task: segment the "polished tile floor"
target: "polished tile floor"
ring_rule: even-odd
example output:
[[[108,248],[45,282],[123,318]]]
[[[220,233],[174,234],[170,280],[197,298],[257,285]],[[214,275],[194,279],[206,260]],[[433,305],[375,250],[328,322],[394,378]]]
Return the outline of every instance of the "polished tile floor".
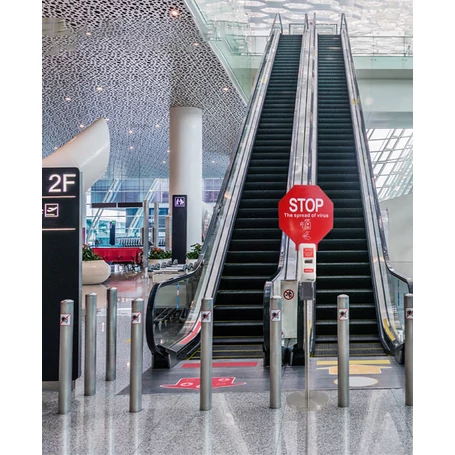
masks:
[[[329,400],[322,409],[309,411],[294,404],[292,394],[305,391],[304,368],[283,368],[281,408],[271,410],[268,371],[258,359],[242,359],[238,365],[225,366],[220,361],[213,370],[213,376],[236,386],[213,389],[211,411],[200,411],[199,389],[187,385],[199,378],[198,361],[183,361],[171,370],[151,370],[151,353],[144,340],[142,410],[138,412],[130,412],[129,373],[131,325],[131,301],[139,297],[147,299],[152,280],[138,274],[115,273],[104,285],[83,286],[83,294],[94,291],[97,295],[97,348],[96,395],[84,396],[84,375],[75,381],[70,413],[58,414],[58,391],[42,389],[42,455],[139,455],[143,454],[164,455],[275,455],[284,454],[301,455],[409,455],[417,452],[413,445],[413,406],[405,406],[404,369],[389,359],[364,359],[361,365],[353,362],[348,408],[338,407],[338,394],[333,371],[336,359],[311,359],[310,390],[318,390]],[[105,381],[105,353],[106,291],[111,285],[118,289],[117,348],[116,381]],[[167,387],[177,384],[187,384],[183,387]]]

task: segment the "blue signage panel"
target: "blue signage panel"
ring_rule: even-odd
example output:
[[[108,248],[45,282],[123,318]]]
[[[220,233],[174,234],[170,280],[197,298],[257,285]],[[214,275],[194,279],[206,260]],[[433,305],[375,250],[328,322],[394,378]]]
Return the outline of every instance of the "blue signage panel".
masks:
[[[187,195],[173,195],[172,198],[172,260],[177,259],[179,264],[184,264],[186,260],[187,245]]]

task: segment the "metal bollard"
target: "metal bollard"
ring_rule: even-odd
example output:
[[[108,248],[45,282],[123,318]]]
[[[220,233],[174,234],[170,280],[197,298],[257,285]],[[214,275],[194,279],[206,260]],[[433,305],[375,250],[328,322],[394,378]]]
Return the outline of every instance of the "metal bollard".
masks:
[[[85,308],[86,312],[85,333],[85,357],[84,380],[84,396],[91,396],[96,394],[96,320],[97,298],[96,293],[90,293],[86,295],[86,301]]]
[[[282,324],[281,311],[282,307],[281,296],[277,295],[271,298],[270,315],[270,408],[275,409],[281,408],[281,391],[282,387],[281,380],[282,355],[281,340]]]
[[[342,294],[337,297],[337,309],[338,319],[337,323],[338,345],[338,407],[349,407],[349,296]]]
[[[116,356],[117,334],[117,288],[112,287],[107,289],[107,309],[106,332],[106,381],[112,381],[116,380]]]
[[[142,410],[142,380],[143,358],[143,333],[144,299],[140,298],[136,298],[132,303],[131,331],[130,378],[130,412],[138,412]]]
[[[74,300],[67,299],[60,302],[60,333],[59,356],[59,384],[58,407],[58,414],[65,414],[71,411],[71,398],[72,392],[71,388],[72,376],[73,344],[73,322]]]
[[[405,404],[409,406],[413,406],[413,294],[406,294],[405,297]]]
[[[201,345],[200,354],[201,358],[200,367],[200,410],[205,411],[212,409],[212,349],[213,327],[213,298],[206,298],[202,298],[201,313]]]

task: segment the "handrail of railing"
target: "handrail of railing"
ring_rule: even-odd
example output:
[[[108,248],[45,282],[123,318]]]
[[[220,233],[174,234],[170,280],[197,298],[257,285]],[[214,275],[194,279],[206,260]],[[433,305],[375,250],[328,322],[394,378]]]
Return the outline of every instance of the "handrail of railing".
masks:
[[[355,74],[355,68],[350,45],[346,17],[342,14],[341,19],[340,34],[342,35],[343,51],[345,57],[348,86],[351,102],[351,108],[353,115],[353,123],[358,156],[359,172],[363,197],[367,234],[373,274],[373,281],[375,288],[375,294],[378,300],[379,309],[382,323],[381,325],[385,333],[379,333],[387,346],[391,346],[391,350],[398,348],[400,344],[399,337],[394,331],[394,325],[390,320],[388,306],[388,299],[390,292],[387,274],[390,274],[407,284],[409,292],[412,292],[412,281],[393,270],[389,258],[387,246],[376,188],[374,181],[374,175],[369,148],[360,96],[360,92]],[[388,340],[384,339],[387,334]]]
[[[188,330],[188,325],[192,325],[191,331],[198,330],[197,323],[199,317],[200,301],[206,294],[209,288],[213,290],[220,273],[219,269],[221,261],[225,254],[224,250],[227,246],[226,236],[230,234],[238,200],[238,193],[243,186],[244,177],[259,119],[262,105],[269,78],[278,40],[275,26],[277,16],[274,21],[258,71],[256,75],[252,93],[238,138],[235,155],[228,167],[214,210],[202,251],[203,260],[201,266],[205,265],[206,260],[216,256],[217,263],[208,270],[204,267],[200,281],[194,296],[186,323],[185,338],[187,338]],[[181,344],[178,340],[165,347],[175,352],[182,348]],[[149,303],[148,311],[152,312],[155,305],[155,300]],[[231,194],[227,194],[228,185],[232,188]],[[280,34],[282,30],[281,18],[278,18],[280,25]],[[155,327],[151,325],[147,330],[153,331]],[[222,212],[226,215],[221,222]],[[168,281],[159,284],[165,286]],[[149,343],[150,348],[154,343]],[[184,275],[181,280],[185,279]]]

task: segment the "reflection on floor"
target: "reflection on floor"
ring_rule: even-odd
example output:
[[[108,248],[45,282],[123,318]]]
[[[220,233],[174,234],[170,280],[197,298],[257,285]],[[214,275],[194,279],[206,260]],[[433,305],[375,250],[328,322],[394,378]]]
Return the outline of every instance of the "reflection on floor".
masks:
[[[144,349],[142,411],[135,413],[129,412],[129,371],[131,327],[131,302],[136,298],[147,300],[152,281],[140,274],[115,273],[103,286],[83,286],[83,294],[97,292],[97,348],[96,395],[84,396],[84,375],[75,381],[71,412],[64,415],[58,414],[58,392],[43,390],[42,423],[42,453],[48,455],[116,454],[127,455],[152,454],[271,455],[279,454],[338,455],[342,454],[377,455],[411,455],[413,451],[413,408],[404,404],[404,368],[389,357],[357,359],[350,361],[350,401],[348,409],[338,407],[336,358],[312,358],[310,364],[310,390],[317,390],[327,395],[328,403],[322,410],[311,411],[287,404],[286,397],[294,391],[305,391],[305,367],[284,367],[283,373],[281,409],[270,409],[269,372],[258,359],[244,359],[215,362],[213,366],[213,395],[211,411],[200,411],[199,378],[199,360],[182,361],[171,370],[151,370],[151,354],[145,342]],[[118,298],[117,379],[111,382],[105,380],[105,352],[106,292],[109,287],[117,287]]]

